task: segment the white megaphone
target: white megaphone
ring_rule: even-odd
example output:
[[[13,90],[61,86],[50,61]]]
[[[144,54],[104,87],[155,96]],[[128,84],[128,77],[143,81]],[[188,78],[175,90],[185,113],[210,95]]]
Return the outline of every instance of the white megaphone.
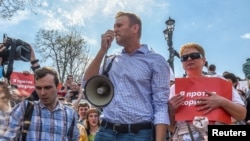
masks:
[[[92,77],[86,82],[84,90],[84,92],[86,99],[93,105],[97,107],[104,107],[108,105],[111,101],[114,95],[114,87],[112,83],[109,79],[109,78],[103,75],[97,75]]]

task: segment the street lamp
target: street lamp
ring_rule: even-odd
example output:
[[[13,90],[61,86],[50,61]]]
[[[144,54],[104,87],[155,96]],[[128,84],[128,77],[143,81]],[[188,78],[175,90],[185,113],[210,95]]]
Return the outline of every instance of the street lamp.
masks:
[[[163,32],[165,36],[165,41],[166,39],[169,49],[168,47],[169,53],[169,57],[168,62],[174,74],[174,56],[178,56],[176,57],[180,58],[179,54],[173,47],[172,37],[175,25],[175,20],[170,18],[169,16],[169,19],[165,22],[166,26],[166,28]]]

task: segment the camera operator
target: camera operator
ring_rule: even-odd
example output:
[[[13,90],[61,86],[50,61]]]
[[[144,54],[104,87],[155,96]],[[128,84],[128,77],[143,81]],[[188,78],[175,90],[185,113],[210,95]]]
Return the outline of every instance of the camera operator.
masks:
[[[39,62],[38,58],[37,60],[33,49],[31,45],[29,44],[27,45],[30,51],[30,58],[31,68],[33,72],[37,69],[40,68]],[[1,56],[0,58],[0,65],[1,63],[0,70],[0,78],[3,79],[4,79],[4,66],[2,60],[3,62],[3,58]],[[34,90],[28,99],[32,101],[34,100],[38,100],[38,97],[35,91]],[[0,45],[0,53],[4,51],[6,48],[6,47],[2,42]],[[26,73],[26,71],[23,72]]]
[[[37,60],[33,49],[31,45],[29,43],[30,53],[30,58],[31,68],[33,72],[37,69],[40,68],[39,62],[38,58]],[[39,100],[39,98],[35,90],[34,90],[30,96],[30,97],[27,98],[28,100],[33,101]]]

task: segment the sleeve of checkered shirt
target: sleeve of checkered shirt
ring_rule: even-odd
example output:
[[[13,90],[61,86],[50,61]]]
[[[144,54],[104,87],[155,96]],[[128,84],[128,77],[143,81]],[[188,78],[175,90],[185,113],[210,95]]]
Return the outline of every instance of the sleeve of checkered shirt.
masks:
[[[78,141],[80,136],[79,131],[77,127],[77,124],[78,116],[76,112],[74,112],[74,119],[75,117],[74,124],[73,135],[73,139],[71,140],[75,141]]]
[[[16,136],[18,132],[19,134],[21,123],[22,119],[23,121],[23,116],[19,116],[22,115],[24,115],[24,108],[26,103],[23,101],[14,107],[9,115],[5,116],[3,124],[2,122],[0,122],[4,125],[1,125],[0,130],[0,141],[3,141],[8,140],[6,141],[13,140]]]
[[[170,91],[170,70],[169,66],[163,58],[159,58],[157,62],[155,62],[153,66],[154,70],[154,71],[151,84],[152,86],[153,96],[154,114],[154,124],[170,124],[169,116],[168,112],[168,108],[167,104]]]

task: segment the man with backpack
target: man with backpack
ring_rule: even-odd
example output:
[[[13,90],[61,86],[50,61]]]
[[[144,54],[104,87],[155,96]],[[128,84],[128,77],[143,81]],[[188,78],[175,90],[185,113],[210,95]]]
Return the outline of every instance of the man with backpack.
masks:
[[[0,128],[0,141],[18,140],[26,140],[33,141],[42,140],[71,141],[77,141],[79,137],[79,132],[76,125],[77,121],[77,114],[73,108],[66,106],[59,102],[57,95],[57,87],[59,83],[59,78],[57,73],[54,69],[47,67],[43,67],[35,70],[34,76],[35,78],[35,89],[38,96],[40,100],[31,102],[27,100],[25,100],[18,105],[13,108],[12,111],[8,117]]]

